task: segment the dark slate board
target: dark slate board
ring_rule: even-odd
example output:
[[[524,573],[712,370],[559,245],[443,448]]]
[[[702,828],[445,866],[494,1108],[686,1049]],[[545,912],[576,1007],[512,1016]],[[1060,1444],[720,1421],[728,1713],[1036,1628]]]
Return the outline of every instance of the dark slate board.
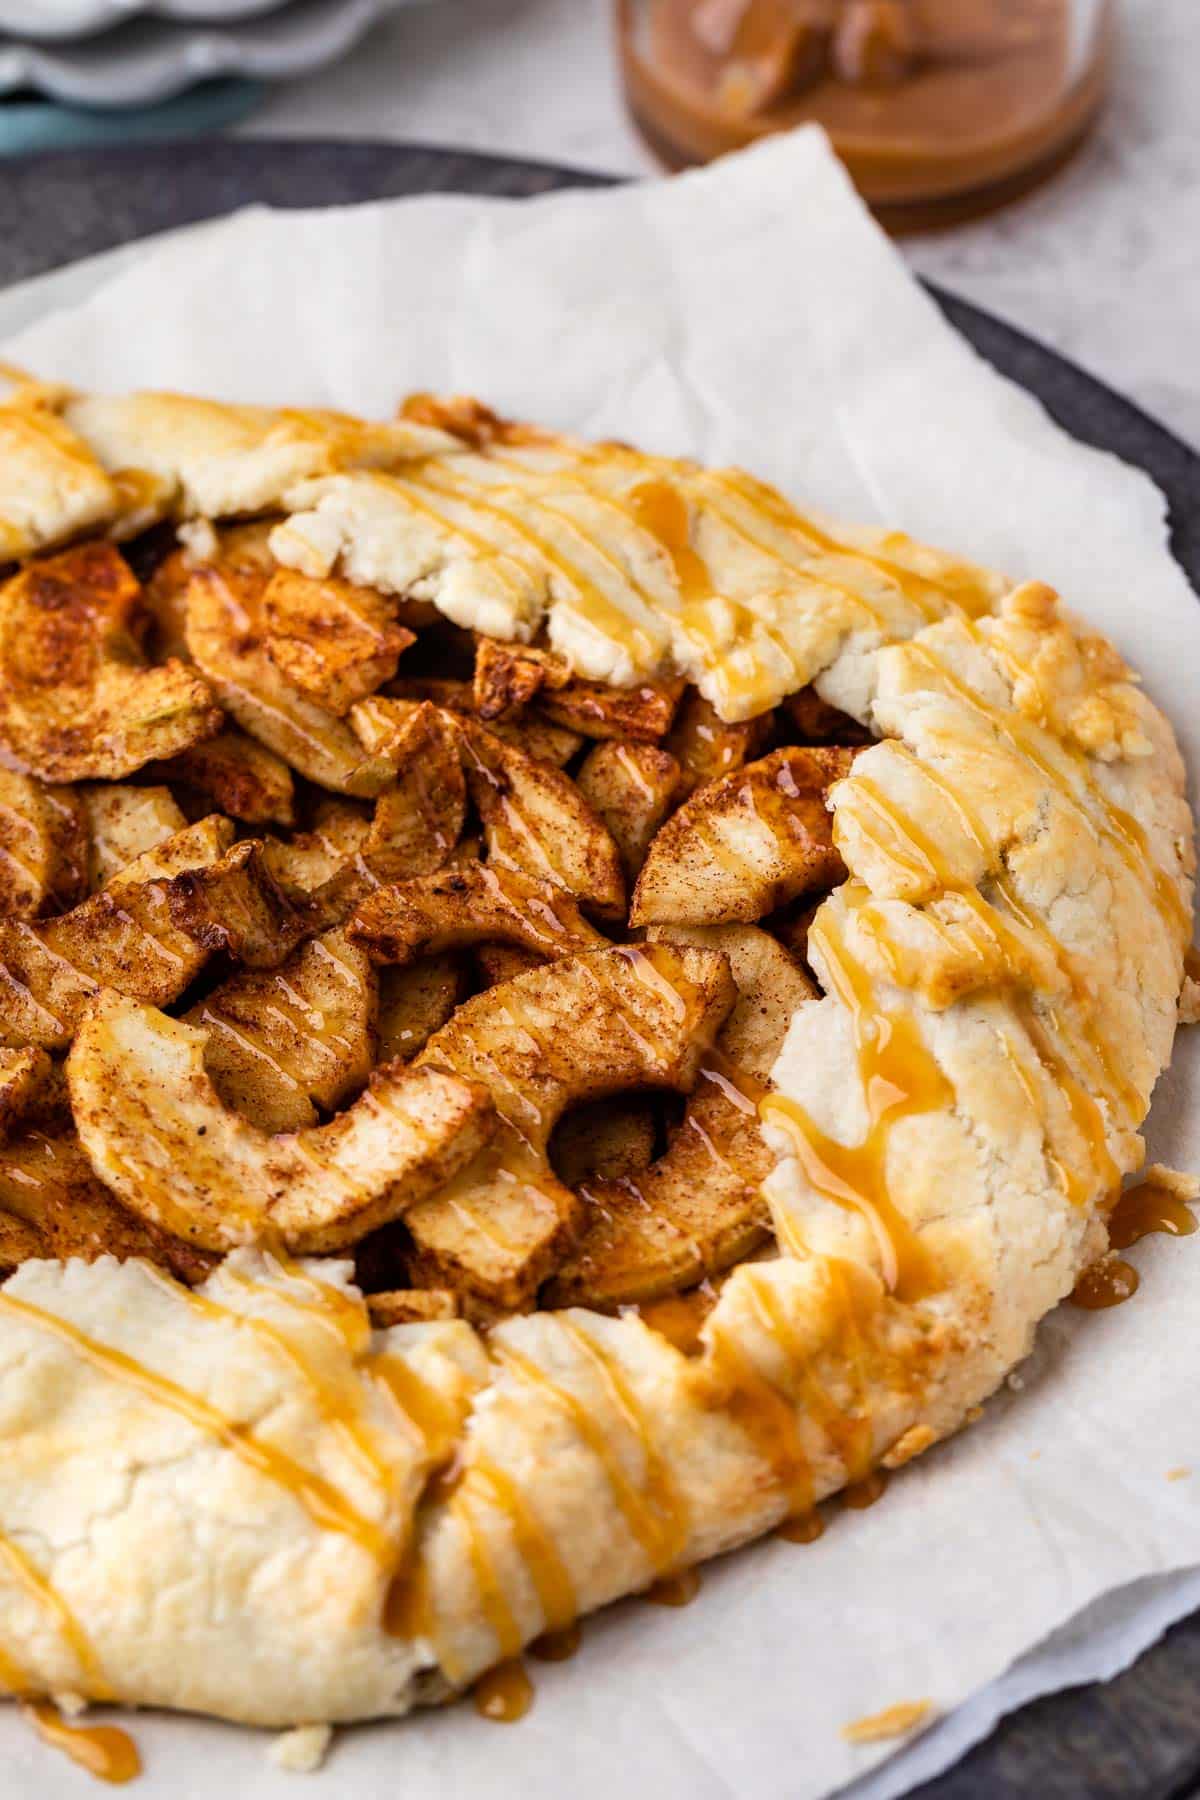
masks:
[[[124,150],[56,153],[5,163],[0,188],[0,287],[160,230],[222,214],[242,205],[315,206],[438,191],[527,197],[567,186],[606,185],[605,178],[553,167],[421,146],[309,141],[210,140]],[[1030,1704],[1002,1723],[993,1736],[946,1775],[918,1790],[920,1800],[1180,1800],[1200,1793],[1200,1619],[1198,1615],[1174,1628],[1130,1670],[1112,1682],[1084,1687]],[[1144,467],[1168,498],[1175,553],[1200,592],[1200,457],[1134,406],[1048,349],[967,303],[935,289],[935,297],[949,318],[990,362],[1034,393],[1074,436]]]

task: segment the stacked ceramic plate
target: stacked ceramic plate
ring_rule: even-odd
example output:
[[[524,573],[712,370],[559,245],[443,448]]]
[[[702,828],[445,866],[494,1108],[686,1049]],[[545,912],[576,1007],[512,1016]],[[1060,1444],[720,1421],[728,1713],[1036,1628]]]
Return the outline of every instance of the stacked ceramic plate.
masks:
[[[0,0],[0,140],[3,144],[5,106],[32,93],[78,109],[152,108],[197,85],[235,77],[272,81],[304,75],[345,54],[386,10],[390,0],[159,0]]]

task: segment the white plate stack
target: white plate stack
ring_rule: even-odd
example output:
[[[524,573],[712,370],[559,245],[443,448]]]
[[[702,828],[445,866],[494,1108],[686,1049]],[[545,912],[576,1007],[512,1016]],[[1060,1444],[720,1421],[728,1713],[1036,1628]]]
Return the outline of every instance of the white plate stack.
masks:
[[[70,107],[113,109],[155,106],[198,84],[232,76],[272,82],[309,73],[345,54],[388,9],[392,0],[0,0],[0,98],[32,91]]]

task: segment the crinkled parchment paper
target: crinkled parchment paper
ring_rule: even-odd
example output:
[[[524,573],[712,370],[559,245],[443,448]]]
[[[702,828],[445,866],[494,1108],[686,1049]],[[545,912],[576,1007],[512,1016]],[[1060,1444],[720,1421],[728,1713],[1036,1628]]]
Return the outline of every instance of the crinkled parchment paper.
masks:
[[[45,375],[112,388],[167,384],[242,399],[332,405],[384,415],[412,387],[471,391],[519,415],[668,452],[742,462],[797,497],[852,518],[885,521],[1022,577],[1046,578],[1129,654],[1180,730],[1194,768],[1200,744],[1200,606],[1167,553],[1161,497],[1142,475],[1068,440],[1028,397],[996,376],[945,323],[860,208],[818,134],[802,134],[672,182],[519,203],[436,197],[323,212],[251,212],[163,245],[75,310],[42,320],[4,352]],[[497,1729],[465,1707],[343,1736],[321,1781],[336,1794],[556,1799],[654,1795],[657,1800],[806,1800],[857,1778],[872,1797],[894,1794],[947,1763],[1021,1698],[1117,1669],[1200,1597],[1198,1578],[1161,1579],[1200,1562],[1200,1241],[1148,1240],[1134,1252],[1143,1283],[1133,1303],[1101,1315],[1064,1308],[1044,1325],[1019,1391],[1003,1390],[970,1432],[901,1473],[872,1512],[840,1514],[811,1548],[770,1541],[707,1571],[700,1599],[681,1612],[630,1603],[589,1624],[574,1662],[537,1668],[538,1705],[517,1729]],[[210,1724],[148,1719],[138,1728],[149,1758],[145,1800],[293,1792],[245,1734]],[[1151,1116],[1151,1155],[1200,1168],[1200,1035],[1184,1036]],[[927,1698],[949,1719],[885,1764],[893,1745],[850,1746],[839,1727],[895,1703]],[[14,1718],[0,1716],[0,1745],[10,1780],[51,1800],[77,1792],[79,1777],[31,1743]]]

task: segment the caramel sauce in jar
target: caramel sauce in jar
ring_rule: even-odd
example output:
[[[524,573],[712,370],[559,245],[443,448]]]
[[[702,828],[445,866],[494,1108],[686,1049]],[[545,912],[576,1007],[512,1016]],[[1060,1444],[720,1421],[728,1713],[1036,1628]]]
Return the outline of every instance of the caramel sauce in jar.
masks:
[[[823,126],[864,197],[894,229],[918,229],[968,216],[1023,192],[1060,163],[1081,140],[1103,99],[1113,31],[1113,0],[617,0],[618,37],[627,95],[635,120],[656,152],[674,167],[708,160],[775,132],[813,121]]]

